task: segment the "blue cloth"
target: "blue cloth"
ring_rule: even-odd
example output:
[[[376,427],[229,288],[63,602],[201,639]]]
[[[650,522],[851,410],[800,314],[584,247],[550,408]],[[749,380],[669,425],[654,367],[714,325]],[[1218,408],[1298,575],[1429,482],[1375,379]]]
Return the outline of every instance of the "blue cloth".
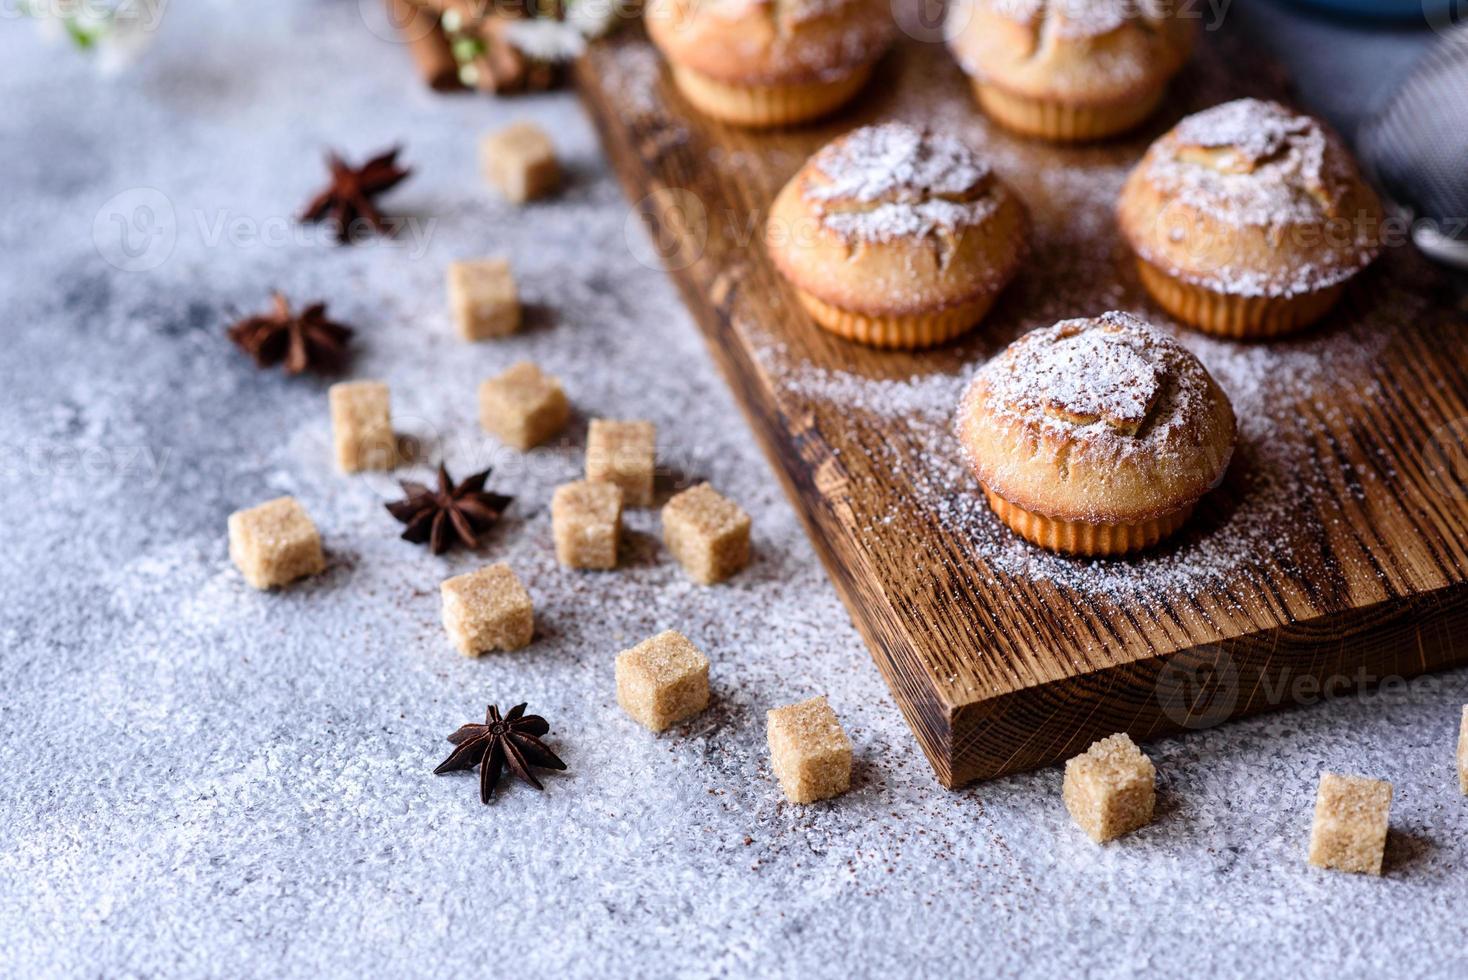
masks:
[[[1420,0],[1411,0],[1418,12],[1415,22],[1392,25],[1333,15],[1276,0],[1235,0],[1225,16],[1267,47],[1278,61],[1287,67],[1296,86],[1300,104],[1324,118],[1345,135],[1352,138],[1361,122],[1384,105],[1423,53],[1439,37],[1423,17]],[[1340,6],[1361,6],[1376,0],[1310,0]]]

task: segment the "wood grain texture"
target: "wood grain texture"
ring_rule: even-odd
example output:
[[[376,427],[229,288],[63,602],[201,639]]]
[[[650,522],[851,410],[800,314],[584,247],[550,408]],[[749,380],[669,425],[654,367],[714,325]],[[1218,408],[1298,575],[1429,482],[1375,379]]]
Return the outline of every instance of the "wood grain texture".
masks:
[[[1060,149],[1012,137],[991,127],[973,106],[964,80],[940,45],[908,41],[888,58],[854,106],[828,121],[795,132],[747,133],[701,120],[680,100],[640,31],[630,30],[593,50],[577,67],[578,82],[614,165],[815,542],[835,583],[941,783],[949,786],[1054,762],[1117,730],[1141,739],[1284,705],[1298,704],[1468,660],[1468,403],[1468,345],[1463,312],[1444,280],[1407,246],[1393,248],[1322,325],[1300,338],[1269,345],[1232,345],[1179,330],[1143,292],[1111,218],[1115,192],[1148,143],[1184,114],[1242,94],[1281,96],[1283,79],[1249,55],[1246,39],[1209,35],[1158,118],[1128,140]],[[958,459],[947,421],[963,383],[975,367],[1027,329],[1110,309],[1128,309],[1177,332],[1215,373],[1241,413],[1242,446],[1228,477],[1174,542],[1135,560],[1085,563],[1039,553],[998,526]],[[954,133],[981,148],[1025,199],[1035,220],[1034,256],[980,328],[959,343],[924,354],[874,352],[816,329],[765,256],[761,229],[770,200],[810,153],[849,128],[892,116]]]

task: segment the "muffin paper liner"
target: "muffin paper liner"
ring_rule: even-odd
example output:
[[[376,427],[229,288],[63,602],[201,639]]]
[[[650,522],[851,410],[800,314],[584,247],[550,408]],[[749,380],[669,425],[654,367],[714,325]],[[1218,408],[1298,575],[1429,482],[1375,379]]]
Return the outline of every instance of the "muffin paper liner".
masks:
[[[1286,297],[1246,296],[1224,294],[1177,279],[1143,259],[1137,260],[1140,278],[1152,297],[1174,317],[1202,332],[1236,340],[1276,338],[1303,329],[1324,316],[1340,297],[1346,284],[1341,283],[1311,292]]]
[[[1056,141],[1080,141],[1100,139],[1130,130],[1152,114],[1160,102],[1166,87],[1133,101],[1101,105],[1076,105],[1022,96],[976,81],[973,85],[977,100],[986,113],[1006,128],[1028,135]]]
[[[1095,523],[1052,519],[1021,508],[985,488],[985,493],[991,508],[1000,519],[1023,538],[1047,550],[1083,557],[1099,557],[1118,556],[1151,547],[1178,529],[1192,513],[1196,505],[1191,503],[1176,511],[1148,521],[1137,523]]]
[[[871,65],[865,65],[848,75],[832,81],[786,85],[758,86],[731,85],[676,65],[671,68],[675,83],[685,98],[701,113],[724,122],[745,127],[776,127],[806,121],[833,111],[854,96],[871,75]]]
[[[892,349],[917,349],[935,346],[951,340],[967,332],[987,313],[996,298],[992,295],[934,312],[903,315],[873,316],[833,306],[802,290],[796,289],[800,302],[821,328],[846,339],[871,346]]]

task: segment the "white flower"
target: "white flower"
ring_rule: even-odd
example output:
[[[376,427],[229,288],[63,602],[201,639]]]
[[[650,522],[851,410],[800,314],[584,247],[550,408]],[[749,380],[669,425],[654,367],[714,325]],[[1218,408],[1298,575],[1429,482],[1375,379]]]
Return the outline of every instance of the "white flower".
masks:
[[[595,38],[606,34],[612,25],[619,9],[617,0],[573,0],[566,13],[567,22],[574,26],[585,38]]]
[[[97,67],[104,72],[113,72],[133,62],[157,33],[166,0],[23,0],[20,10],[35,20],[43,37],[50,41],[68,39],[79,49],[95,55]]]
[[[570,60],[580,56],[586,49],[585,39],[576,28],[567,23],[544,19],[514,20],[505,26],[506,37],[514,47],[532,59],[553,62]]]

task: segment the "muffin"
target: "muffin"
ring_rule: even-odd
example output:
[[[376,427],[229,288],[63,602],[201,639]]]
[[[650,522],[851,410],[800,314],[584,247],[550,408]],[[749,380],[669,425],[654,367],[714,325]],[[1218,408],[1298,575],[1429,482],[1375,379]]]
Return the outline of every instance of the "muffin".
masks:
[[[649,0],[644,17],[650,37],[668,60],[676,84],[687,100],[703,114],[733,124],[752,127],[787,126],[823,115],[845,103],[864,85],[875,63],[891,43],[895,28],[888,4],[880,0]]]
[[[1185,63],[1193,46],[1196,25],[1180,5],[1144,0],[956,0],[949,9],[946,30],[949,46],[972,83],[980,106],[997,122],[1020,133],[1058,141],[1090,140],[1117,134],[1136,126],[1157,108],[1171,79]]]
[[[1117,556],[1152,546],[1182,526],[1201,497],[1223,480],[1237,437],[1231,403],[1196,357],[1168,336],[1129,314],[1112,312],[1093,319],[1072,319],[1024,335],[982,367],[961,400],[956,425],[958,437],[996,515],[1024,538],[1049,550],[1087,557]]]
[[[1117,206],[1121,231],[1137,257],[1141,279],[1156,301],[1175,317],[1205,332],[1240,339],[1274,337],[1305,327],[1325,314],[1340,296],[1347,280],[1365,268],[1380,251],[1383,211],[1377,196],[1363,181],[1343,144],[1317,121],[1272,102],[1244,98],[1190,116],[1152,145],[1125,183]]]
[[[1028,215],[1020,200],[973,150],[953,138],[920,131],[900,122],[857,129],[823,148],[784,186],[772,205],[766,228],[767,249],[778,270],[793,284],[800,301],[820,326],[848,339],[880,347],[913,349],[939,344],[960,335],[980,320],[1018,269],[1026,250]]]

